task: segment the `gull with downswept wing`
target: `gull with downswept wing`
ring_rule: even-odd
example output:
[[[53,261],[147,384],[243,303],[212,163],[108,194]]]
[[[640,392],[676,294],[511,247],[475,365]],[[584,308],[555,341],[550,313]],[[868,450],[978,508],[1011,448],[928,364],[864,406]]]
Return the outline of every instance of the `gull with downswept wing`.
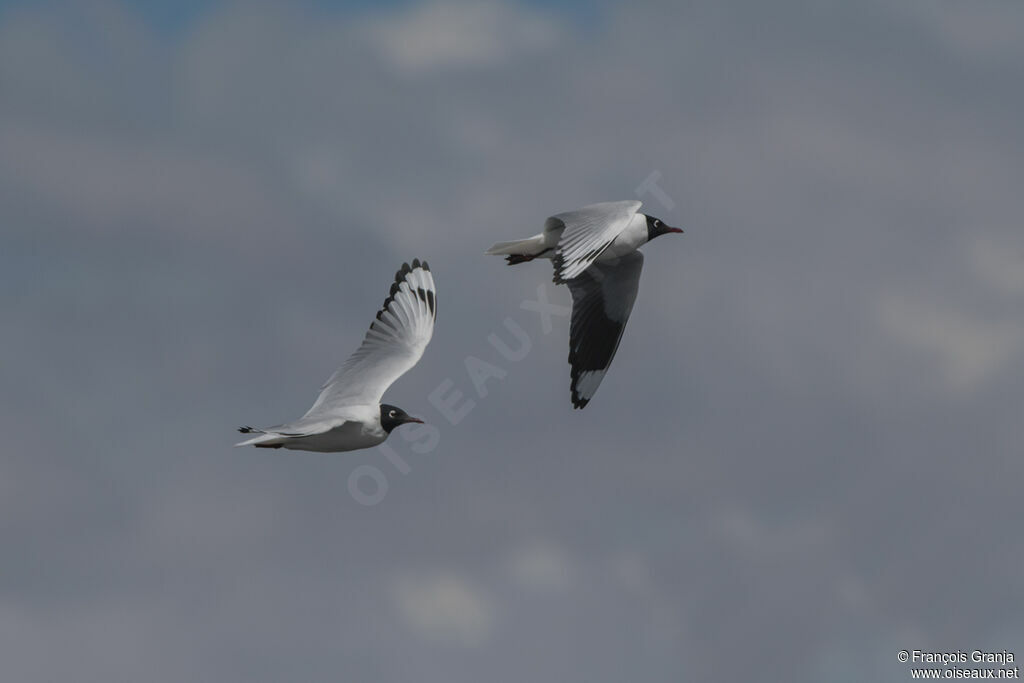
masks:
[[[527,239],[494,244],[486,253],[505,256],[510,266],[540,258],[551,259],[554,267],[554,282],[569,286],[573,300],[570,334],[571,397],[574,408],[584,408],[592,398],[614,358],[637,294],[644,256],[636,249],[656,237],[670,233],[683,233],[681,229],[668,226],[659,219],[639,212],[641,201],[628,200],[594,204],[572,211],[554,215],[546,220],[543,232]]]

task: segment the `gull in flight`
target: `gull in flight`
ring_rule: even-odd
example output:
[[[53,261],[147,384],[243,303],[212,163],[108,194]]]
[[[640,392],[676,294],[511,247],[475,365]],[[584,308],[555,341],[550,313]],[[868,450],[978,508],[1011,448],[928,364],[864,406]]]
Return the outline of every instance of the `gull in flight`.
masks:
[[[383,394],[391,384],[418,362],[432,336],[436,313],[436,290],[428,264],[417,259],[403,265],[397,273],[388,295],[359,348],[326,382],[312,407],[298,420],[268,428],[240,427],[239,432],[256,435],[235,445],[326,452],[339,452],[373,447],[385,441],[393,429],[402,424],[423,422],[392,405],[380,403]]]
[[[543,232],[524,240],[496,243],[485,253],[506,256],[509,266],[539,258],[551,259],[554,267],[554,283],[569,285],[573,300],[570,334],[571,397],[574,408],[584,408],[594,395],[614,357],[636,297],[643,263],[643,256],[637,249],[656,237],[669,233],[683,233],[681,229],[668,226],[658,218],[639,213],[641,201],[630,200],[593,204],[577,210],[551,216],[546,220]]]

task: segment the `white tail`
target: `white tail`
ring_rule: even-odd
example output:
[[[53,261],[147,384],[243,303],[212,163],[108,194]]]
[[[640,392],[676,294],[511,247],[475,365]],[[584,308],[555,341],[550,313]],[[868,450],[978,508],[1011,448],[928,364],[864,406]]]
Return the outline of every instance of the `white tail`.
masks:
[[[249,427],[243,427],[238,430],[243,433],[255,433],[259,434],[253,438],[235,444],[236,447],[251,445],[260,445],[271,446],[282,443],[287,439],[279,434],[271,432],[270,433],[257,429]]]
[[[527,239],[514,241],[498,242],[488,249],[485,253],[489,255],[516,255],[533,256],[545,250],[545,235],[542,233]]]

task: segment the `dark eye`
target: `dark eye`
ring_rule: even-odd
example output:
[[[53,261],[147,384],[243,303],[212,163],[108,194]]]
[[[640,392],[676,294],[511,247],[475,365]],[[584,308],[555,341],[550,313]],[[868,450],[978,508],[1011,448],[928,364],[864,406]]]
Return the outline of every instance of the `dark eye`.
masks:
[[[655,219],[654,222],[653,222],[656,227],[661,225],[661,223],[660,219]]]
[[[391,410],[389,413],[389,417],[393,418],[396,417],[396,412],[395,410]]]

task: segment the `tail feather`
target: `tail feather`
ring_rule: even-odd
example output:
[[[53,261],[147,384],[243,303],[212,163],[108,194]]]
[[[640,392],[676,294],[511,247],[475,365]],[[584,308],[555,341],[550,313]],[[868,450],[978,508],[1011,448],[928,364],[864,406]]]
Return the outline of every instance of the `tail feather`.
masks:
[[[280,448],[282,443],[287,439],[283,435],[254,428],[247,426],[238,428],[238,431],[245,434],[255,434],[259,435],[235,444],[236,447],[251,445],[264,448]]]
[[[488,249],[485,254],[492,255],[535,256],[546,249],[544,242],[545,238],[544,234],[539,234],[527,239],[504,242],[498,242]]]
[[[521,263],[528,262],[534,260],[535,256],[531,255],[525,255],[514,254],[506,256],[506,260],[508,265],[516,265]]]

